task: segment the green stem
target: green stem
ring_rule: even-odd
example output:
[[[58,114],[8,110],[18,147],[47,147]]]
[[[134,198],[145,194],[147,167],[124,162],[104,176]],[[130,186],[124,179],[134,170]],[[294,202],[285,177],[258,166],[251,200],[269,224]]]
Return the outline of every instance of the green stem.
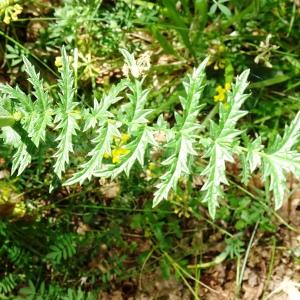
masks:
[[[216,104],[213,108],[205,118],[202,123],[203,128],[206,128],[210,120],[218,113],[219,109],[219,104]]]
[[[189,265],[188,268],[191,269],[199,269],[197,268],[204,269],[209,268],[217,265],[221,263],[228,257],[229,253],[228,248],[225,248],[225,250],[219,254],[219,255],[215,257],[215,259],[209,262],[202,263],[195,265]]]
[[[173,265],[174,267],[175,265],[178,271],[179,269],[182,273],[183,274],[190,279],[195,281],[197,280],[199,284],[206,288],[207,289],[214,293],[219,294],[219,292],[213,289],[207,285],[202,282],[203,281],[198,280],[194,277],[187,271],[174,260],[167,252],[163,251],[163,253]]]
[[[253,231],[247,248],[241,271],[239,274],[239,276],[237,284],[237,297],[239,297],[239,294],[243,278],[247,263],[249,257],[250,251],[252,247],[255,235],[256,234],[259,223],[259,221],[257,221],[255,225],[255,227]]]
[[[264,285],[264,291],[262,297],[262,299],[264,299],[266,292],[270,282],[273,271],[274,264],[275,260],[276,248],[276,238],[274,237],[272,237],[272,243],[271,256],[271,260],[269,265],[268,270],[266,281]]]

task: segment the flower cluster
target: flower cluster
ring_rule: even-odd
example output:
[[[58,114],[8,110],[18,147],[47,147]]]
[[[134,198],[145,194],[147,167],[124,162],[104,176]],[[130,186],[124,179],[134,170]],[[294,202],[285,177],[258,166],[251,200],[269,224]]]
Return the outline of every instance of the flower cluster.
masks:
[[[208,65],[213,65],[214,70],[224,69],[225,65],[225,60],[224,56],[225,52],[226,49],[224,45],[219,41],[214,40],[210,46],[208,50],[209,58]]]
[[[186,192],[185,194],[181,195],[182,196],[174,194],[170,197],[174,199],[171,199],[171,200],[175,206],[173,210],[176,215],[180,218],[190,218],[190,217],[192,213],[193,212],[191,207],[189,205],[189,196]]]
[[[23,10],[22,6],[18,4],[14,4],[14,1],[6,0],[2,1],[0,0],[0,15],[4,16],[3,18],[3,22],[6,24],[10,24],[11,21],[15,21],[18,19],[18,15],[21,14],[22,10]]]
[[[117,164],[121,161],[121,157],[129,153],[129,150],[124,147],[124,146],[130,138],[130,135],[126,133],[125,134],[121,134],[121,136],[119,137],[114,137],[114,142],[115,144],[112,149],[111,154],[107,153],[103,156],[106,158],[112,157],[112,162],[113,164]]]
[[[18,194],[16,194],[16,190],[14,186],[13,187],[10,183],[6,183],[5,181],[0,183],[0,219],[2,215],[3,216],[12,217],[16,217],[20,218],[23,217],[26,213],[26,208],[25,204],[20,198]]]
[[[12,215],[13,217],[17,217],[19,218],[23,217],[26,213],[26,208],[25,203],[21,201],[22,202],[17,202],[14,207],[14,209]]]
[[[121,48],[120,52],[124,55],[125,59],[125,63],[122,69],[123,74],[128,78],[130,73],[134,78],[138,78],[142,76],[147,71],[150,69],[151,65],[150,60],[151,62],[151,51],[147,51],[141,55],[138,59],[135,59],[133,54],[131,54],[124,52]]]
[[[254,62],[257,64],[261,62],[263,62],[266,67],[271,68],[272,68],[272,65],[270,61],[273,50],[274,51],[276,50],[280,47],[276,45],[272,45],[270,41],[272,37],[272,35],[270,34],[268,34],[265,41],[262,41],[257,49],[257,51],[259,54],[255,57]]]
[[[223,87],[220,85],[218,85],[216,89],[217,95],[214,96],[214,101],[217,102],[224,102],[226,99],[226,93],[230,90],[231,86],[231,84],[229,83],[225,83],[224,87]]]
[[[63,68],[62,67],[62,56],[59,56],[55,57],[55,60],[54,65],[59,69]],[[71,66],[75,67],[72,65],[74,65],[73,60],[73,56],[70,56],[69,54],[68,59],[69,63],[70,61]]]

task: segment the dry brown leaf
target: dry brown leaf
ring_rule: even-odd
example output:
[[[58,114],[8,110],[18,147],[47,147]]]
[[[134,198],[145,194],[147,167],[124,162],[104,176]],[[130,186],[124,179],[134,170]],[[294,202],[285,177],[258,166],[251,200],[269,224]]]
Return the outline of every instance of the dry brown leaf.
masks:
[[[120,187],[119,183],[115,182],[106,183],[106,184],[100,188],[100,190],[104,197],[108,199],[112,199],[118,196],[118,195],[120,191]]]
[[[91,229],[89,225],[82,223],[84,222],[79,222],[78,226],[76,231],[77,231],[78,234],[84,235],[85,233],[90,231]]]
[[[0,173],[0,179],[8,178],[10,176],[10,172],[7,170],[1,170]]]
[[[286,278],[280,283],[279,283],[278,287],[267,296],[266,299],[276,299],[273,297],[277,294],[286,294],[282,296],[287,298],[277,298],[278,300],[280,299],[295,300],[299,300],[300,298],[300,293],[299,289],[300,287],[300,283],[295,282],[289,279],[290,278]]]

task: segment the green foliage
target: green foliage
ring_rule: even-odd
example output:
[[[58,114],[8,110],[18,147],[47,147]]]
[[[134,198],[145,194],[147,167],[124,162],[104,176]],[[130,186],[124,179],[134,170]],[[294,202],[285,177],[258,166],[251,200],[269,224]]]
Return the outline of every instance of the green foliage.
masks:
[[[275,140],[272,145],[268,148],[262,157],[263,169],[263,174],[264,180],[270,179],[270,190],[274,192],[275,205],[276,210],[281,207],[283,202],[284,195],[286,188],[285,181],[286,183],[286,175],[290,172],[294,174],[298,177],[300,176],[300,155],[295,149],[294,151],[294,146],[299,142],[300,132],[300,111],[298,113],[290,125],[285,128],[283,137],[277,135]]]
[[[79,0],[64,0],[61,6],[55,8],[55,15],[56,21],[51,23],[49,28],[43,32],[42,41],[48,46],[61,46],[66,43],[72,49],[76,46],[82,54],[90,53],[92,54],[109,55],[117,50],[120,42],[124,37],[125,30],[131,27],[131,13],[129,8],[125,1],[118,1],[115,6],[102,4],[102,1],[88,0],[81,1]]]
[[[262,165],[263,179],[266,183],[270,177],[270,190],[274,192],[275,208],[278,209],[282,204],[285,188],[285,174],[290,171],[299,177],[299,154],[293,149],[299,137],[300,119],[299,112],[290,126],[286,127],[283,137],[277,136],[272,146],[263,151],[260,137],[242,147],[240,139],[241,130],[236,128],[238,122],[247,112],[241,109],[248,96],[245,92],[249,70],[244,71],[236,80],[228,94],[226,103],[221,103],[219,107],[219,123],[210,120],[209,130],[207,134],[198,122],[199,113],[202,107],[199,101],[204,88],[205,69],[208,59],[204,60],[183,83],[186,94],[180,98],[182,113],[175,112],[175,125],[167,130],[164,121],[155,127],[150,126],[148,116],[153,111],[145,108],[149,90],[143,90],[143,79],[139,79],[144,69],[135,59],[133,55],[124,50],[122,50],[130,72],[128,79],[120,82],[101,98],[100,102],[95,100],[93,109],[81,110],[74,100],[73,75],[64,48],[62,54],[62,66],[58,100],[50,99],[38,74],[28,60],[24,58],[25,69],[33,86],[34,102],[17,87],[15,89],[5,85],[0,86],[3,97],[1,109],[11,116],[22,113],[20,125],[36,147],[46,142],[47,128],[56,125],[54,129],[59,134],[54,141],[58,142],[54,170],[58,177],[62,179],[62,173],[69,162],[69,153],[74,152],[73,136],[80,131],[79,118],[84,130],[80,134],[81,138],[85,138],[83,134],[87,132],[95,136],[91,143],[95,146],[88,152],[88,159],[80,168],[65,184],[82,183],[93,176],[115,178],[124,172],[128,177],[133,166],[137,162],[143,167],[147,149],[159,146],[154,137],[157,132],[164,132],[168,141],[163,145],[165,158],[161,164],[166,167],[154,194],[153,206],[168,198],[171,190],[175,190],[180,179],[194,173],[193,168],[199,157],[209,158],[200,175],[206,178],[202,190],[204,194],[203,202],[207,203],[210,214],[214,219],[219,202],[223,197],[223,185],[228,185],[226,174],[226,163],[235,163],[235,158],[240,156],[243,163],[242,179],[246,182],[251,173]],[[32,159],[23,136],[18,136],[19,132],[6,127],[3,133],[5,141],[17,148],[17,152],[14,157],[12,169],[20,174]],[[111,107],[124,98],[130,101],[121,105],[119,114],[112,114]],[[4,99],[5,95],[16,102],[7,109]],[[16,135],[12,142],[7,136],[12,134]],[[129,137],[123,141],[124,135]],[[108,163],[111,157],[113,163]]]
[[[237,79],[236,82],[228,96],[228,103],[224,104],[220,104],[220,112],[219,110],[220,119],[218,125],[211,121],[210,132],[212,139],[204,142],[206,150],[205,156],[210,158],[209,163],[202,173],[202,175],[206,175],[208,179],[202,188],[202,190],[206,191],[204,201],[208,203],[209,212],[211,216],[215,216],[216,208],[218,205],[218,200],[222,195],[222,191],[221,184],[228,184],[226,177],[226,169],[225,162],[234,162],[233,154],[237,150],[236,146],[237,138],[241,132],[235,128],[237,121],[247,113],[240,109],[247,97],[244,93],[247,86],[247,79],[249,74],[249,70],[242,73]]]
[[[25,55],[25,51],[22,49],[17,48],[19,47],[14,47],[8,44],[7,46],[6,44],[6,50],[7,52],[5,56],[7,60],[7,63],[10,68],[20,67],[20,71],[24,71],[24,67],[23,63],[22,56]]]
[[[3,294],[7,294],[11,292],[16,286],[17,284],[15,275],[11,274],[7,274],[1,279],[0,280],[0,295]]]
[[[116,290],[125,298],[143,297],[143,286],[152,287],[147,281],[160,267],[164,279],[178,278],[196,299],[204,292],[199,281],[207,276],[205,269],[222,263],[225,271],[237,270],[236,281],[241,284],[246,263],[253,265],[252,254],[258,244],[271,251],[269,274],[280,259],[274,261],[274,255],[297,255],[296,248],[284,253],[291,245],[275,231],[286,232],[282,225],[292,228],[297,211],[293,204],[298,193],[293,174],[299,179],[299,114],[300,26],[298,1],[218,0],[145,1],[137,0],[102,1],[89,0],[38,1],[0,0],[0,53],[1,67],[0,82],[0,299],[36,299],[40,300],[75,299],[87,300],[105,298]],[[292,202],[288,222],[284,213],[274,211],[282,206],[283,200]],[[278,243],[281,251],[276,251]]]
[[[213,4],[210,9],[209,12],[210,15],[214,15],[215,14],[217,9],[219,9],[222,13],[228,17],[232,16],[231,15],[231,12],[226,5],[223,4],[227,2],[230,0],[213,0]]]
[[[227,245],[227,250],[230,257],[230,258],[239,257],[240,257],[243,252],[245,251],[244,248],[244,244],[242,240],[241,241],[239,237],[233,237],[235,238],[228,239],[225,241]]]
[[[273,213],[269,210],[269,206],[264,206],[263,203],[258,202],[254,201],[249,197],[243,197],[229,194],[227,197],[228,201],[228,206],[224,206],[220,208],[217,212],[216,216],[216,220],[223,220],[229,223],[239,232],[244,231],[254,226],[259,221],[259,227],[261,231],[272,232],[276,232],[276,225],[272,223],[271,213]]]
[[[178,181],[183,174],[188,175],[190,172],[189,168],[191,157],[197,155],[195,148],[197,133],[200,127],[197,121],[197,117],[200,111],[203,106],[200,106],[199,102],[204,86],[204,69],[208,60],[206,59],[188,78],[184,83],[184,85],[186,96],[181,98],[181,105],[183,109],[183,115],[176,114],[176,125],[174,126],[172,134],[173,136],[167,144],[166,147],[170,149],[171,156],[162,162],[163,165],[168,167],[169,169],[165,174],[161,176],[161,183],[158,184],[154,199],[154,205],[159,204],[163,199],[167,199],[169,193],[172,188],[175,190]]]
[[[49,249],[49,253],[46,255],[45,259],[50,261],[54,264],[59,264],[61,261],[66,260],[70,258],[76,254],[76,245],[74,241],[74,237],[71,235],[62,235],[57,238],[56,243],[56,244],[51,245]]]
[[[65,165],[69,163],[69,153],[74,151],[73,150],[72,136],[76,134],[76,131],[80,128],[77,124],[77,120],[80,116],[78,114],[75,109],[78,104],[74,100],[74,81],[67,55],[65,50],[63,47],[62,52],[62,58],[61,79],[59,83],[60,93],[59,95],[60,103],[55,114],[55,118],[54,123],[58,123],[56,129],[60,129],[61,131],[60,135],[56,139],[57,142],[59,140],[58,149],[54,156],[56,158],[56,162],[54,166],[54,171],[60,179],[61,177],[61,173],[65,171]]]
[[[18,300],[24,299],[29,300],[53,300],[57,299],[68,300],[93,300],[97,299],[97,296],[91,292],[84,292],[79,288],[78,290],[69,288],[66,291],[55,285],[51,285],[47,288],[43,281],[38,288],[34,284],[32,281],[29,281],[27,287],[24,287],[19,290],[18,295],[15,299]]]

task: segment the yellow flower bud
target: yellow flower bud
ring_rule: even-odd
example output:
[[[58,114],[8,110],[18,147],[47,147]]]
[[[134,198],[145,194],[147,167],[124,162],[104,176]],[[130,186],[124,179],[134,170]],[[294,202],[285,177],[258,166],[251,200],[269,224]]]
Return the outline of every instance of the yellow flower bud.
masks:
[[[6,24],[10,24],[11,18],[7,15],[6,14],[3,20],[4,23]]]
[[[103,156],[106,160],[107,159],[111,156],[109,153],[105,152]]]
[[[18,14],[20,14],[21,13],[23,9],[21,5],[17,4],[15,4],[14,7],[15,12]]]
[[[26,208],[24,202],[20,202],[16,203],[16,204],[13,211],[13,216],[19,217],[23,217],[24,216],[26,212]]]
[[[231,83],[228,82],[224,84],[226,85],[224,86],[226,91],[230,90],[231,88]]]
[[[225,91],[221,85],[218,85],[216,89],[217,92],[220,93],[224,93]]]
[[[61,56],[57,56],[55,59],[55,66],[58,68],[62,67],[62,57]]]
[[[124,144],[130,139],[130,135],[126,133],[124,134],[122,134],[121,137],[121,143]]]
[[[112,150],[112,162],[115,164],[119,163],[120,161],[121,156],[125,155],[129,153],[129,150],[125,148],[119,147],[120,148],[116,148]]]
[[[214,96],[214,101],[217,102],[221,102],[225,101],[226,97],[226,92],[230,90],[231,86],[231,84],[229,83],[225,83],[224,89],[221,85],[218,85],[216,88],[217,95]]]

